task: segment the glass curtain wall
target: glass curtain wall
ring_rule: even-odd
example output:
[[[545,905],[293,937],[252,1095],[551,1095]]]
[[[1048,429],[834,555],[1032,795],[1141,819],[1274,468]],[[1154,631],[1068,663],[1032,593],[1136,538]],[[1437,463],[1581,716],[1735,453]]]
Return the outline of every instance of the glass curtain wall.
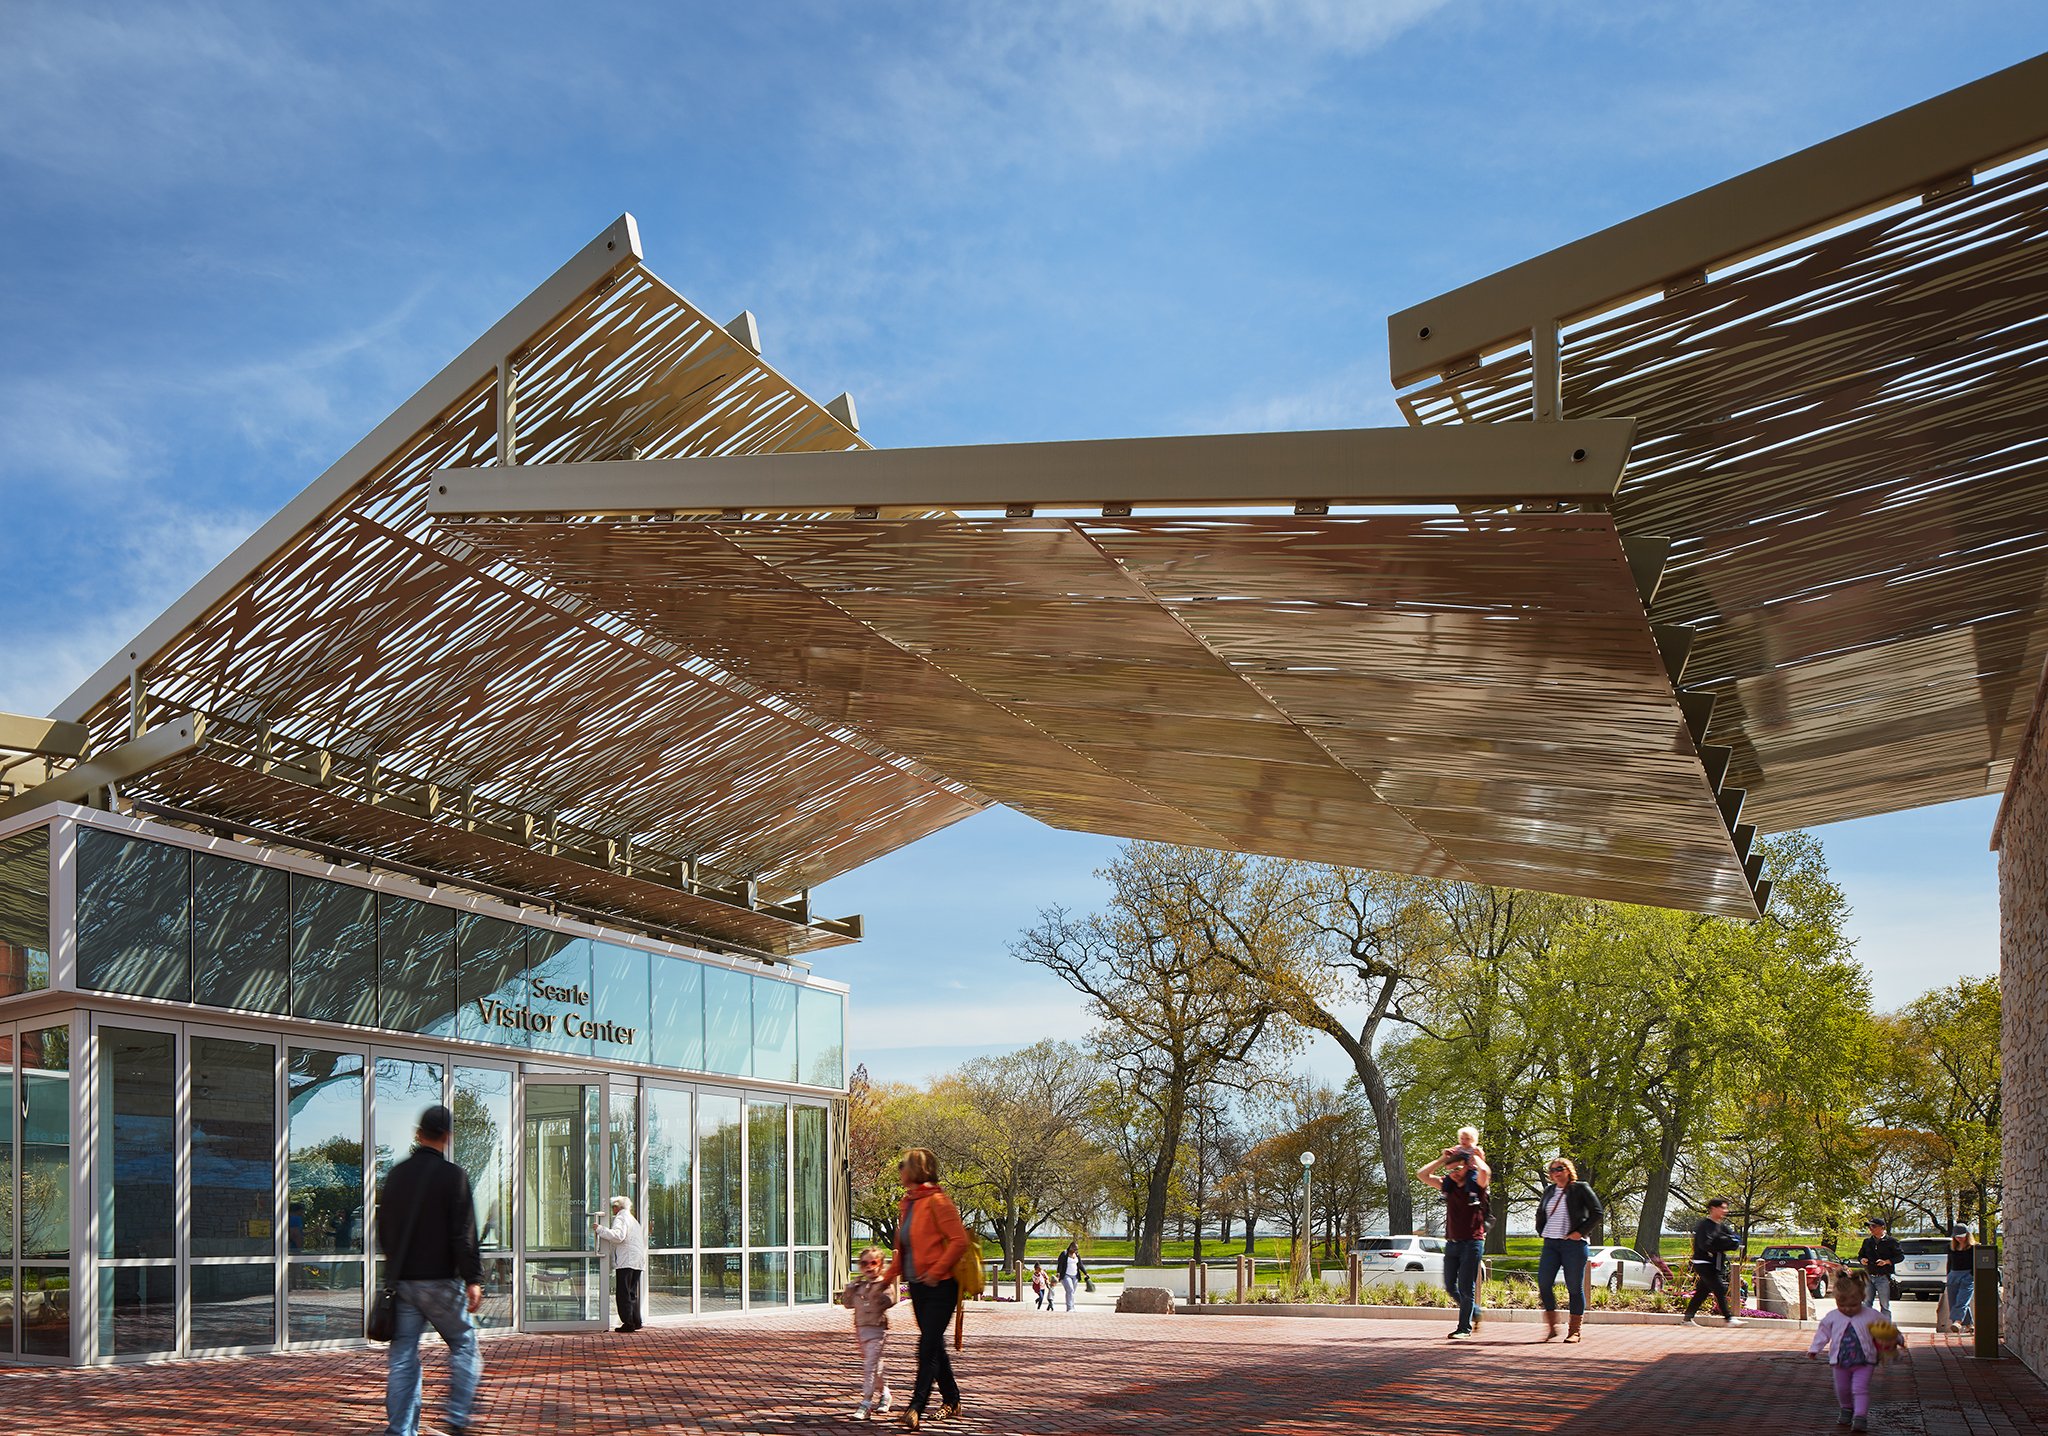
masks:
[[[177,1350],[177,1212],[175,1086],[178,1059],[176,1035],[168,1031],[100,1026],[97,1033],[96,1112],[93,1195],[97,1221],[97,1349],[102,1356],[118,1357],[171,1352]]]
[[[453,1072],[453,1158],[469,1173],[475,1202],[486,1300],[474,1320],[486,1329],[513,1325],[513,1234],[510,1229],[513,1211],[513,1072],[508,1068],[457,1065]]]
[[[68,1023],[22,1031],[18,1047],[17,1091],[20,1104],[18,1187],[14,1209],[19,1226],[19,1265],[16,1283],[19,1352],[25,1356],[64,1359],[71,1355],[73,1337],[71,1199],[75,1179],[71,1143],[72,1031]]]
[[[189,1275],[191,1284],[189,1346],[194,1352],[274,1345],[277,1329],[276,1196],[276,1046],[267,1042],[195,1033],[191,1038]]]
[[[740,1310],[743,1305],[744,1210],[743,1205],[744,1158],[741,1098],[713,1091],[700,1091],[697,1098],[700,1261],[699,1299],[701,1311]]]
[[[295,1344],[359,1339],[362,1333],[365,1245],[365,1058],[354,1051],[291,1047],[287,1067],[287,1333]]]
[[[645,1143],[643,1168],[646,1174],[646,1222],[649,1254],[643,1301],[645,1313],[653,1317],[688,1314],[693,1310],[695,1226],[694,1222],[692,1092],[650,1083],[645,1090]]]
[[[747,1125],[747,1226],[749,1303],[756,1306],[785,1304],[788,1297],[789,1260],[788,1245],[789,1177],[788,1150],[788,1106],[785,1102],[755,1100],[748,1102]]]

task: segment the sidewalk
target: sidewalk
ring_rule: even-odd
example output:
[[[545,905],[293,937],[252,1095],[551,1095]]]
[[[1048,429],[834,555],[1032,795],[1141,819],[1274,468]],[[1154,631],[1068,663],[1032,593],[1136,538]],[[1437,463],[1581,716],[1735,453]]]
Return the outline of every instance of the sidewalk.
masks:
[[[1590,1328],[1584,1345],[1537,1344],[1532,1328],[1508,1325],[1467,1344],[1446,1342],[1440,1324],[1121,1316],[1097,1307],[1066,1316],[975,1305],[968,1312],[968,1347],[957,1359],[967,1405],[960,1431],[1046,1436],[1062,1433],[1379,1433],[1419,1436],[1488,1430],[1551,1433],[1835,1431],[1827,1376],[1783,1330],[1646,1327]],[[851,1431],[858,1363],[843,1312],[824,1310],[653,1327],[638,1335],[510,1336],[487,1341],[479,1432],[655,1435]],[[261,1357],[94,1371],[0,1370],[0,1421],[13,1430],[68,1430],[122,1436],[373,1433],[382,1429],[382,1351]],[[1977,1363],[1961,1339],[1925,1336],[1911,1366],[1886,1368],[1877,1390],[1874,1429],[1926,1436],[1997,1436],[2048,1429],[2048,1388],[2015,1362]],[[891,1371],[900,1400],[913,1372],[907,1321],[892,1334]],[[426,1343],[430,1419],[446,1368],[438,1343]]]

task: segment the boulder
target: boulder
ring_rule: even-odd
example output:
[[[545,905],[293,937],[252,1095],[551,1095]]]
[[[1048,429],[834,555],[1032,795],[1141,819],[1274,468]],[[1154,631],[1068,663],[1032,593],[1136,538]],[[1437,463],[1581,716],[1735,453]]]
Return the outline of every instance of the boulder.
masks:
[[[1800,1288],[1804,1278],[1803,1273],[1795,1268],[1777,1268],[1763,1275],[1758,1285],[1759,1306],[1764,1310],[1785,1316],[1796,1318],[1800,1315]]]
[[[1118,1298],[1115,1309],[1120,1313],[1129,1312],[1147,1314],[1172,1314],[1174,1310],[1174,1297],[1172,1291],[1159,1287],[1131,1287],[1127,1286]]]

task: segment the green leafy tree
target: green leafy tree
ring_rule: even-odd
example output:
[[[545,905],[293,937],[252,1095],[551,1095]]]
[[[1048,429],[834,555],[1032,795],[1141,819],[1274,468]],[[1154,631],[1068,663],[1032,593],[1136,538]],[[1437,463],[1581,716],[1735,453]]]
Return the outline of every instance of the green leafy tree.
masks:
[[[1984,1241],[1993,1239],[2002,1196],[2002,1084],[2001,1051],[2002,1004],[1997,977],[1965,978],[1928,993],[1879,1023],[1880,1049],[1886,1056],[1878,1107],[1886,1126],[1922,1135],[1918,1147],[1944,1195],[1946,1219],[1976,1224]]]

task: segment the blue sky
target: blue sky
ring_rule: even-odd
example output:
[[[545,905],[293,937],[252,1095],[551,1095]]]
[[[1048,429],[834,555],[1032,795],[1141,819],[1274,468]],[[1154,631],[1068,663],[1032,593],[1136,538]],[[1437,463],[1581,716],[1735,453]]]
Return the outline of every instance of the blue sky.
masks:
[[[0,710],[42,711],[618,212],[637,214],[651,267],[716,316],[754,309],[775,364],[819,397],[851,389],[873,442],[896,445],[1396,423],[1383,356],[1386,313],[2048,48],[2048,10],[2030,3],[1491,3],[1487,0],[1100,0],[1037,4],[109,4],[0,1]],[[1087,1028],[1058,983],[1006,956],[1007,943],[1048,902],[1087,905],[1112,844],[996,812],[833,883],[819,901],[869,916],[870,943],[821,967],[856,984],[856,1053],[883,1076],[915,1076],[970,1052]],[[1994,805],[1984,800],[1824,830],[1882,1004],[1996,962],[1995,862],[1985,849]]]

